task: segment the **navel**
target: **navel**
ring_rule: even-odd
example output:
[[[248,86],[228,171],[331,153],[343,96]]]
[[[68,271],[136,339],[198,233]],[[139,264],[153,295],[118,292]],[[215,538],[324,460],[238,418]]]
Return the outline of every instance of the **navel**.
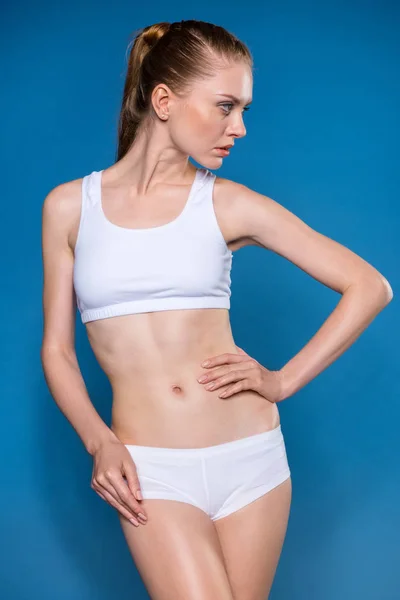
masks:
[[[176,394],[180,394],[183,391],[181,386],[174,384],[170,387],[172,387],[172,391]]]

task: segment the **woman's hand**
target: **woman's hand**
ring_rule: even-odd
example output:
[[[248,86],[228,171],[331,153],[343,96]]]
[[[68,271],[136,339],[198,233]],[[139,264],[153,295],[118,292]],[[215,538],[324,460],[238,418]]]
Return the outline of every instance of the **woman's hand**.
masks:
[[[282,397],[283,381],[282,374],[278,371],[271,371],[262,366],[260,363],[250,356],[241,348],[237,346],[240,354],[226,353],[208,359],[208,365],[203,362],[201,366],[208,369],[218,367],[198,378],[199,383],[206,384],[205,389],[213,391],[222,386],[226,386],[224,390],[219,394],[219,398],[225,398],[242,391],[247,390],[254,390],[271,403],[279,402]],[[210,382],[214,383],[212,388],[209,387]]]
[[[94,459],[91,486],[103,500],[107,501],[111,506],[115,508],[126,518],[138,527],[139,523],[135,517],[138,515],[144,525],[147,516],[143,508],[136,499],[134,495],[136,489],[136,497],[140,499],[140,486],[134,462],[129,452],[123,443],[113,440],[108,440],[100,445],[93,455]],[[124,480],[123,475],[125,475],[127,481]],[[140,518],[141,513],[145,518]]]

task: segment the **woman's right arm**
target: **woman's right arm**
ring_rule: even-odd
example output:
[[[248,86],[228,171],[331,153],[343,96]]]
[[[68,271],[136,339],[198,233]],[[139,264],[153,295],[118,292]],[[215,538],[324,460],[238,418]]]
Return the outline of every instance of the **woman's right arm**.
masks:
[[[101,418],[90,400],[80,369],[75,350],[75,323],[76,307],[73,286],[73,270],[74,258],[73,251],[69,244],[69,235],[80,213],[81,179],[59,185],[51,190],[44,200],[42,211],[42,252],[44,277],[43,298],[43,309],[44,327],[41,351],[41,360],[46,381],[55,402],[79,435],[87,451],[92,455],[104,441],[116,441],[117,437]]]
[[[46,381],[55,402],[79,435],[87,451],[93,456],[94,462],[91,486],[100,496],[136,526],[140,524],[136,517],[143,513],[147,517],[146,512],[140,503],[140,484],[134,462],[128,450],[101,418],[95,409],[89,397],[80,369],[75,350],[75,335],[76,305],[73,278],[74,254],[69,242],[69,234],[77,224],[80,213],[82,180],[75,180],[55,187],[45,198],[42,211],[42,251],[44,275],[43,300],[44,329],[41,351],[41,360]]]

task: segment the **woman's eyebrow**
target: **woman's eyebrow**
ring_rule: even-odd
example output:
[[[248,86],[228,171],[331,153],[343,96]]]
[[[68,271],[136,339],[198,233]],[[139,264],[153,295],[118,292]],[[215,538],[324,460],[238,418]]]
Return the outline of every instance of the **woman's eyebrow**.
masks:
[[[240,99],[235,96],[231,94],[226,93],[222,93],[220,94],[216,94],[218,95],[227,97],[231,98],[234,102],[236,104],[241,104]],[[252,103],[252,99],[246,103],[244,104],[248,105]]]

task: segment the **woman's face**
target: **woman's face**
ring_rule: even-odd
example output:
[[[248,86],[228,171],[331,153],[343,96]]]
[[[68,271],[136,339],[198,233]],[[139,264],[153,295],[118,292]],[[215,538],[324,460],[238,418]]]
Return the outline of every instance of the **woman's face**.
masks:
[[[181,152],[192,157],[200,164],[211,169],[219,168],[222,164],[224,156],[217,153],[216,148],[236,143],[236,139],[246,135],[246,130],[243,119],[245,110],[252,100],[252,89],[253,81],[251,68],[245,63],[237,63],[223,69],[219,69],[213,77],[196,83],[189,95],[180,99],[175,96],[170,108],[169,133],[174,144]]]

